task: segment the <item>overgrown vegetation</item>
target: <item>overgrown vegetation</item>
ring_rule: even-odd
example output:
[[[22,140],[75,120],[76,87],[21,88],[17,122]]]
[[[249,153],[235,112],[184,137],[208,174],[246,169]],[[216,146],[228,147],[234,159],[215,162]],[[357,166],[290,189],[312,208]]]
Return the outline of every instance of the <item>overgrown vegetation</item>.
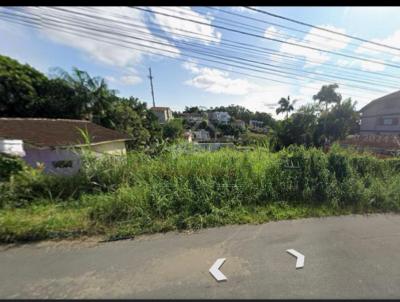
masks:
[[[83,149],[81,172],[71,177],[43,174],[42,167],[34,169],[15,158],[0,156],[0,242],[12,242],[100,234],[112,238],[122,238],[144,233],[173,230],[196,229],[234,223],[258,223],[272,220],[354,213],[389,211],[400,211],[400,158],[381,160],[367,154],[360,154],[334,146],[327,154],[316,148],[358,132],[359,116],[355,108],[356,102],[350,99],[342,100],[337,84],[325,85],[313,98],[314,102],[294,110],[295,99],[281,98],[275,112],[285,114],[285,119],[275,121],[269,113],[253,112],[243,107],[234,105],[211,108],[207,111],[227,111],[234,120],[261,121],[269,130],[268,135],[253,133],[236,124],[211,127],[207,121],[206,109],[197,107],[186,108],[184,113],[195,113],[206,118],[195,127],[209,131],[212,137],[220,135],[233,135],[240,146],[236,150],[224,149],[214,152],[203,151],[194,145],[178,143],[188,123],[176,118],[161,126],[146,104],[133,97],[121,98],[100,77],[91,77],[87,72],[74,68],[71,74],[56,68],[50,76],[46,76],[28,65],[23,65],[5,56],[0,56],[0,117],[31,117],[88,119],[103,126],[129,134],[133,138],[128,143],[129,154],[123,157],[105,156],[99,159],[91,155],[90,150]],[[175,117],[182,115],[175,112]]]
[[[0,182],[3,181],[7,181],[10,177],[12,175],[22,170],[24,166],[24,162],[20,158],[7,155],[3,154],[5,155],[0,155]]]
[[[148,109],[146,104],[133,97],[119,97],[117,91],[109,88],[106,81],[100,77],[93,77],[84,71],[74,67],[70,73],[58,68],[53,68],[49,77],[28,65],[24,65],[8,57],[0,55],[0,117],[25,117],[87,119],[102,126],[120,131],[131,136],[132,140],[128,142],[128,149],[143,151],[156,156],[166,146],[174,143],[181,138],[185,128],[206,129],[213,139],[224,135],[234,136],[237,140],[248,133],[244,128],[234,124],[209,126],[205,120],[199,125],[178,119],[169,122],[162,126],[158,122],[156,116]],[[338,84],[323,85],[311,102],[295,110],[294,105],[297,100],[291,100],[290,96],[276,100],[265,100],[269,102],[277,101],[276,113],[287,115],[283,120],[275,120],[268,112],[253,112],[241,106],[236,105],[222,106],[207,109],[203,107],[186,107],[183,113],[193,113],[207,116],[206,112],[219,111],[227,112],[235,120],[242,120],[248,125],[250,120],[257,120],[269,129],[268,135],[277,151],[293,144],[318,147],[324,146],[327,141],[332,142],[358,132],[360,118],[355,107],[356,102],[351,99],[342,100],[342,96],[337,92]],[[182,116],[179,112],[174,112],[175,117]]]
[[[75,68],[69,73],[59,68],[53,68],[51,74],[47,76],[28,65],[24,65],[8,57],[0,55],[0,117],[28,117],[51,118],[82,119],[90,120],[95,123],[130,135],[133,139],[127,144],[130,149],[146,151],[154,151],[162,142],[162,128],[158,122],[156,116],[148,109],[146,104],[133,97],[126,98],[117,96],[117,91],[109,88],[105,80],[100,77],[91,77],[87,72]]]
[[[109,238],[119,238],[143,233],[173,230],[196,229],[234,223],[258,223],[271,220],[353,213],[396,211],[400,210],[400,159],[381,160],[365,154],[358,154],[335,147],[327,154],[315,148],[291,147],[272,154],[267,148],[257,148],[251,151],[222,150],[210,152],[175,146],[156,157],[151,157],[139,152],[130,152],[127,157],[105,157],[100,160],[85,154],[82,170],[78,175],[71,177],[60,177],[43,174],[39,171],[27,168],[10,177],[9,181],[1,183],[0,238],[1,242],[9,242],[99,234],[105,235]]]

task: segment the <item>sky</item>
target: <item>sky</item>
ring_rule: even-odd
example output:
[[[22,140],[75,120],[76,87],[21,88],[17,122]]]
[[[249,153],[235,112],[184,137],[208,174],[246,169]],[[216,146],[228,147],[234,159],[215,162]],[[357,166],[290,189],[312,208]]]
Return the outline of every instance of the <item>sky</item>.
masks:
[[[287,96],[296,101],[295,108],[313,101],[312,97],[323,84],[339,83],[339,91],[344,98],[350,97],[357,102],[357,110],[375,98],[398,90],[397,79],[400,75],[400,50],[382,47],[276,18],[242,7],[140,7],[147,11],[129,7],[0,7],[0,54],[12,57],[22,63],[27,63],[48,75],[51,67],[60,67],[69,72],[75,67],[106,79],[110,88],[117,90],[120,96],[133,96],[152,105],[148,68],[152,69],[155,100],[157,106],[167,106],[180,112],[187,106],[200,106],[211,107],[234,104],[243,106],[251,110],[271,113],[274,117],[279,99]],[[400,45],[400,7],[256,7],[259,9],[338,32],[396,47]],[[28,17],[31,23],[23,25],[9,21],[12,14]],[[308,49],[297,45],[317,48],[325,51]],[[42,22],[40,27],[33,25],[31,21]],[[336,55],[330,52],[341,53],[355,58]],[[360,57],[375,61],[373,62],[356,59]],[[177,16],[181,18],[166,16],[161,13]],[[195,47],[198,52],[187,51]],[[233,30],[252,34],[238,33]],[[270,39],[279,39],[282,43]]]

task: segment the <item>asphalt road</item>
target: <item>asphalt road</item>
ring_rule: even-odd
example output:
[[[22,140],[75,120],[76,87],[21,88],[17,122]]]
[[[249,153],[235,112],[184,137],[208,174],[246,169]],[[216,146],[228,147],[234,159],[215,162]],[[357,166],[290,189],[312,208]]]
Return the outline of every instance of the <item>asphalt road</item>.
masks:
[[[145,236],[132,240],[104,243],[90,241],[82,242],[47,242],[14,247],[0,246],[0,298],[400,298],[400,215],[347,216],[276,222],[259,225],[232,226],[203,230],[193,234],[171,233]],[[224,282],[217,283],[208,271],[211,266],[218,258],[227,258],[221,269],[228,279]],[[295,269],[296,258],[287,253],[286,249],[294,249],[305,255],[305,266],[301,269]]]

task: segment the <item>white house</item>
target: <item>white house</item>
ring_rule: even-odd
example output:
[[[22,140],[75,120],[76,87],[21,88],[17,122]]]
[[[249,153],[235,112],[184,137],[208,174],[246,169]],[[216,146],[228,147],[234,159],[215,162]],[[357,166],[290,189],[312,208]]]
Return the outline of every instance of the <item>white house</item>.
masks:
[[[215,111],[217,112],[210,112],[210,120],[215,121],[221,124],[228,124],[231,119],[231,116],[226,112],[221,112]]]
[[[193,135],[191,130],[189,128],[189,130],[184,132],[183,136],[186,141],[190,143],[191,143],[193,139]]]
[[[252,128],[262,128],[264,124],[262,121],[254,120],[250,120],[249,122],[249,126]]]
[[[244,121],[239,119],[237,121],[236,119],[233,123],[234,125],[242,129],[245,129],[246,125]]]
[[[172,110],[168,107],[152,107],[151,110],[157,117],[160,124],[164,124],[173,119],[173,117]]]
[[[106,128],[85,120],[54,119],[32,118],[0,118],[0,144],[2,148],[0,152],[11,154],[16,154],[11,149],[19,151],[22,158],[30,165],[35,167],[39,164],[44,165],[44,171],[48,173],[63,174],[75,174],[80,169],[80,156],[79,152],[82,147],[88,146],[79,130],[80,129],[88,133],[90,141],[90,149],[98,156],[105,154],[122,155],[126,154],[126,149],[125,142],[131,139],[128,135]]]
[[[197,131],[193,131],[194,136],[195,140],[200,141],[206,141],[210,140],[210,136],[209,132],[203,129]]]
[[[202,122],[203,120],[207,120],[207,114],[205,113],[183,113],[183,118],[187,121],[191,123]]]

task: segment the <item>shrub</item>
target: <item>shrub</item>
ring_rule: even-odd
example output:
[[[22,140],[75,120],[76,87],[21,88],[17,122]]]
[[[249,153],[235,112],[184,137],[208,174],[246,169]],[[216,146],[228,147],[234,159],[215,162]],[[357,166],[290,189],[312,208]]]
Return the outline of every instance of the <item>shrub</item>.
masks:
[[[103,194],[99,195],[84,195],[82,198],[84,203],[90,203],[94,204],[89,214],[90,219],[101,223],[110,224],[127,220],[141,219],[147,215],[148,209],[146,202],[148,199],[148,194],[146,188],[140,187],[122,187],[114,193]]]
[[[0,154],[0,182],[9,180],[10,176],[22,170],[25,165],[24,161],[21,159],[16,157],[10,156],[4,154]]]
[[[260,147],[244,152],[227,149],[212,152],[195,150],[183,144],[178,146],[171,146],[156,157],[137,152],[129,152],[126,157],[105,156],[99,159],[88,154],[83,156],[81,172],[72,177],[66,177],[47,175],[36,169],[24,168],[10,177],[8,182],[0,183],[0,205],[11,208],[28,207],[36,203],[52,203],[75,209],[82,207],[88,208],[87,218],[96,228],[117,229],[116,238],[130,233],[214,226],[230,223],[241,223],[252,221],[255,215],[276,219],[297,217],[309,213],[287,209],[310,207],[323,208],[339,213],[350,208],[356,211],[400,211],[400,180],[398,159],[383,160],[364,154],[357,154],[335,147],[327,154],[316,148],[290,147],[273,154],[266,148]],[[265,213],[250,213],[248,209],[254,209],[259,207],[269,208]]]

